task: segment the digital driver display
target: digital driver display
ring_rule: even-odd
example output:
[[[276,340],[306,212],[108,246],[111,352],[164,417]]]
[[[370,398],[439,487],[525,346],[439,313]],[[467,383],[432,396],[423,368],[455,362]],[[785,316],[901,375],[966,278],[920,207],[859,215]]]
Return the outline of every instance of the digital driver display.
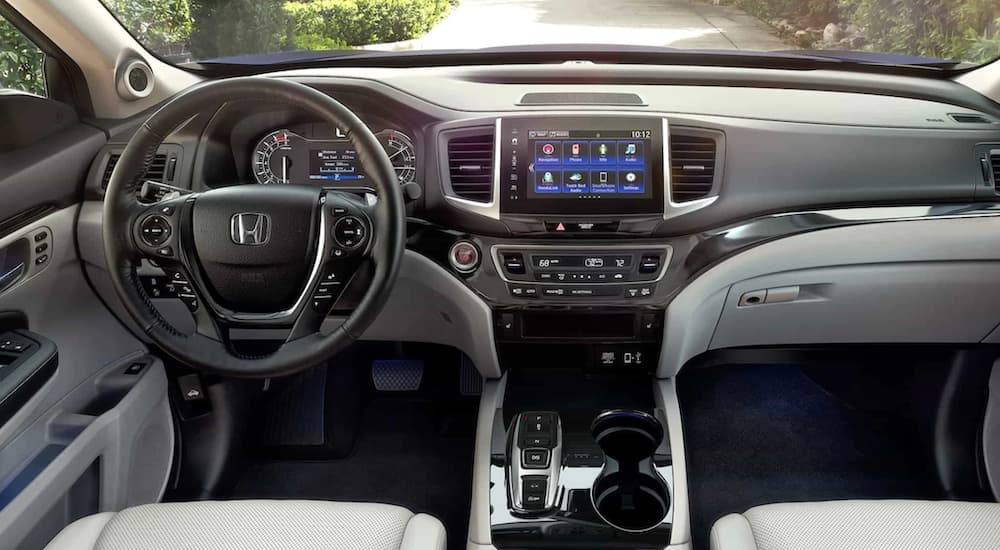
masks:
[[[336,143],[335,146],[322,149],[312,149],[309,153],[309,179],[324,181],[358,181],[365,180],[366,176],[359,168],[357,152],[349,142]]]
[[[663,212],[663,120],[651,117],[595,117],[508,118],[501,120],[500,141],[500,181],[501,213],[573,216],[654,214]]]

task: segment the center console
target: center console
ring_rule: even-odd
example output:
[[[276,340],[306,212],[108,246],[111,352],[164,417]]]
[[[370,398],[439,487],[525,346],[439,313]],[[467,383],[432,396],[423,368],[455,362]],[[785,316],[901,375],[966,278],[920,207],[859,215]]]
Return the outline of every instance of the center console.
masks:
[[[674,519],[674,461],[665,410],[655,404],[648,377],[587,376],[578,371],[553,369],[539,372],[510,372],[502,405],[495,409],[490,451],[489,518],[491,544],[498,549],[559,548],[596,549],[660,549],[670,546]]]
[[[453,199],[452,205],[491,219],[492,227],[504,227],[487,235],[442,235],[453,271],[490,306],[497,361],[505,379],[487,382],[506,389],[491,392],[498,406],[482,406],[479,433],[490,432],[488,449],[477,447],[477,465],[489,457],[488,489],[477,489],[469,541],[498,548],[660,549],[689,540],[683,469],[675,476],[682,441],[675,397],[654,379],[663,339],[665,304],[685,279],[685,266],[678,265],[693,246],[691,240],[657,237],[656,227],[679,212],[711,203],[679,204],[670,199],[670,124],[658,116],[593,113],[571,114],[509,116],[495,120],[491,203],[472,205]],[[460,171],[482,169],[471,164],[482,149],[454,149],[471,163],[454,165],[452,190],[461,185]],[[697,172],[695,164],[680,169]],[[487,511],[483,491],[489,490]]]

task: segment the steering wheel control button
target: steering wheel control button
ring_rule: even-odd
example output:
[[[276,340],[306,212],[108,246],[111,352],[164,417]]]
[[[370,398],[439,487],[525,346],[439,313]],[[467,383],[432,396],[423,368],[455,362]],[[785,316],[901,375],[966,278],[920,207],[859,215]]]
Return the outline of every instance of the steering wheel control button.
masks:
[[[151,247],[158,247],[167,241],[171,234],[171,228],[167,219],[159,215],[153,215],[144,219],[140,225],[140,235],[144,243]]]
[[[350,249],[360,245],[365,239],[367,232],[365,226],[361,220],[354,216],[347,216],[337,221],[333,230],[333,236],[336,243],[343,248]]]
[[[459,241],[452,245],[449,251],[449,261],[453,269],[464,274],[475,272],[480,262],[480,255],[478,247],[473,243],[469,241]]]
[[[157,252],[159,255],[167,257],[173,256],[173,251],[172,247],[168,246],[159,249]]]

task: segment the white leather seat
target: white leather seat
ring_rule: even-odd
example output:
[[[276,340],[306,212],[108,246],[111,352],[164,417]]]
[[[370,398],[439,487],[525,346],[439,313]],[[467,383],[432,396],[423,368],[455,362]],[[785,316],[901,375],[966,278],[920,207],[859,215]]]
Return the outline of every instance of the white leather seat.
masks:
[[[771,504],[752,508],[743,514],[732,514],[719,519],[712,528],[710,545],[713,550],[993,550],[1000,548],[1000,504],[945,501],[852,500],[846,501]]]
[[[244,500],[240,501],[208,501],[143,505],[118,512],[103,513],[83,518],[69,525],[49,543],[45,550],[371,550],[444,550],[446,543],[445,529],[438,519],[425,514],[414,514],[405,508],[384,504],[305,501]]]

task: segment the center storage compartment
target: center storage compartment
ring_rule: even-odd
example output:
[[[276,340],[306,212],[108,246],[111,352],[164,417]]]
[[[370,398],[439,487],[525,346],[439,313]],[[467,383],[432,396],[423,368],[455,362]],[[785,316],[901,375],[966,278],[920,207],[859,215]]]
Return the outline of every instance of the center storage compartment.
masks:
[[[653,416],[640,411],[614,410],[600,414],[594,421],[591,427],[594,438],[605,454],[605,464],[594,483],[591,493],[595,510],[607,523],[620,530],[631,532],[641,532],[656,528],[665,518],[669,510],[670,498],[667,484],[655,469],[653,461],[654,455],[664,436],[663,428]]]

